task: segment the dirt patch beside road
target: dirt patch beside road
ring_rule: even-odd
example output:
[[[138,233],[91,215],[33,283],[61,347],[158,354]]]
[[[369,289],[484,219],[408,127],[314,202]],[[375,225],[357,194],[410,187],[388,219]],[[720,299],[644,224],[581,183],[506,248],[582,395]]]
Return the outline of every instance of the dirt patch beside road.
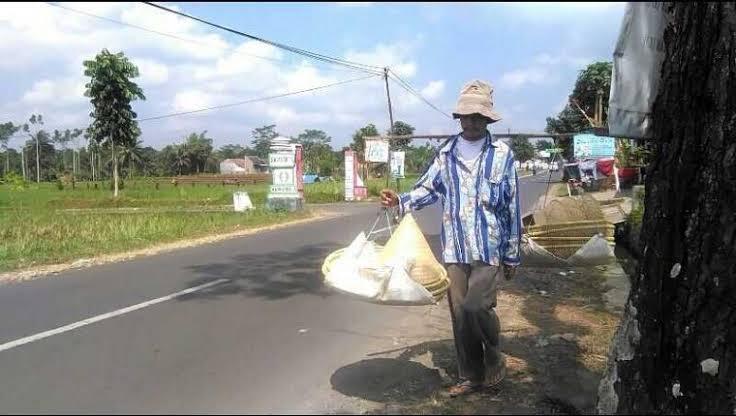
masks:
[[[373,414],[564,414],[594,413],[596,403],[598,383],[605,369],[609,345],[620,318],[620,305],[611,305],[603,294],[611,290],[614,280],[628,280],[619,265],[585,269],[521,269],[515,279],[502,284],[497,310],[502,325],[501,342],[502,350],[507,355],[508,375],[498,387],[468,397],[451,399],[443,391],[454,382],[457,372],[450,317],[446,299],[422,313],[411,314],[402,325],[404,335],[400,340],[404,347],[379,349],[361,362],[352,364],[336,371],[332,381],[334,389],[346,396],[362,399],[365,404],[351,411]]]

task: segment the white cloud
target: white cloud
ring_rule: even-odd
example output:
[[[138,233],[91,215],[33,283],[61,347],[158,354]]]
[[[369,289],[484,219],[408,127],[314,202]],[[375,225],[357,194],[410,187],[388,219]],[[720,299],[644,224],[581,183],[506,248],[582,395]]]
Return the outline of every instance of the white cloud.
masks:
[[[139,58],[135,58],[130,60],[138,67],[140,75],[139,81],[142,86],[151,86],[163,84],[169,80],[169,71],[167,65],[149,59]]]
[[[543,53],[535,56],[534,61],[541,65],[553,66],[563,64],[575,69],[582,68],[594,61],[594,59],[589,57],[573,56],[568,55],[564,50],[558,54],[552,55],[548,53]]]
[[[526,85],[541,84],[549,81],[549,73],[543,68],[532,67],[530,68],[514,70],[503,74],[500,81],[501,86],[510,89],[517,89]]]
[[[112,52],[123,51],[139,69],[140,77],[135,80],[144,90],[147,100],[134,102],[134,108],[141,118],[194,110],[309,88],[360,77],[364,74],[339,67],[299,60],[295,56],[257,41],[230,42],[215,32],[142,4],[132,3],[62,3],[63,6],[171,34],[191,41],[183,41],[108,22],[40,3],[4,5],[0,16],[0,53],[13,59],[0,60],[0,77],[19,81],[0,92],[0,112],[20,123],[32,112],[43,114],[49,130],[82,127],[88,122],[89,98],[82,96],[87,78],[82,73],[82,61],[93,58],[104,46]],[[347,132],[372,122],[383,132],[388,126],[384,82],[378,77],[291,97],[140,123],[145,144],[160,147],[192,130],[207,130],[228,141],[249,136],[250,129],[268,123],[275,123],[283,134],[297,134],[305,128],[322,128],[333,136],[336,148],[350,139]],[[407,81],[419,71],[413,55],[421,38],[415,39],[378,44],[371,48],[347,50],[341,55],[345,59],[381,66],[386,65]],[[396,117],[420,127],[423,118],[439,116],[421,102],[392,83],[391,93]],[[445,87],[444,81],[436,80],[418,87],[427,98],[434,100],[441,98]]]
[[[441,80],[436,81],[431,81],[426,87],[421,90],[422,95],[429,100],[435,99],[442,95],[444,91],[445,87],[445,82]]]
[[[215,105],[215,96],[206,92],[195,90],[189,90],[176,93],[173,100],[173,110],[177,112],[193,111],[198,109],[210,107]]]
[[[415,63],[408,58],[415,48],[414,44],[407,42],[400,42],[392,45],[378,44],[373,51],[363,52],[349,51],[346,55],[345,59],[362,64],[381,67],[385,66],[389,67],[392,71],[401,77],[411,78],[416,74],[417,68]]]
[[[21,99],[22,103],[38,106],[51,106],[53,107],[66,106],[74,103],[79,104],[85,101],[84,93],[85,89],[85,82],[76,76],[72,78],[68,78],[56,80],[52,80],[46,79],[35,82],[29,91],[24,93]]]

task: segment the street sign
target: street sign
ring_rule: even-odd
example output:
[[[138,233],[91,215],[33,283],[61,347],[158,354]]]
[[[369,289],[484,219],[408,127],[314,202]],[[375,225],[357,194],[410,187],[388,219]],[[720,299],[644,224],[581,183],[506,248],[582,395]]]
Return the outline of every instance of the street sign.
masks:
[[[295,156],[293,152],[287,153],[278,152],[280,153],[271,153],[269,156],[269,166],[272,168],[290,168],[295,166]]]
[[[365,160],[369,162],[374,162],[389,163],[389,142],[385,140],[365,140]]]
[[[614,156],[615,152],[615,139],[612,137],[597,136],[590,134],[580,134],[574,136],[574,156],[578,159],[588,158],[607,157]]]
[[[296,186],[292,185],[272,185],[270,188],[270,193],[273,195],[295,195],[297,194],[297,190]]]
[[[405,152],[401,151],[391,152],[391,173],[392,177],[396,179],[400,179],[404,178],[405,162]]]

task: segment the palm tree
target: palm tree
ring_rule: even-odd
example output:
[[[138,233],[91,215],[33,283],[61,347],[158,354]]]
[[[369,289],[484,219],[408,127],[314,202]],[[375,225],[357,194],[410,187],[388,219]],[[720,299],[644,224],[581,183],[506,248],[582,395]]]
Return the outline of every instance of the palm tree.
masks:
[[[180,176],[183,168],[188,168],[191,164],[190,155],[190,151],[186,145],[180,145],[176,147],[175,159],[173,166],[178,170]]]
[[[123,166],[127,160],[128,163],[128,178],[129,180],[132,176],[133,169],[135,164],[139,164],[142,160],[142,142],[139,138],[134,141],[125,143],[121,148],[120,153],[120,159]]]

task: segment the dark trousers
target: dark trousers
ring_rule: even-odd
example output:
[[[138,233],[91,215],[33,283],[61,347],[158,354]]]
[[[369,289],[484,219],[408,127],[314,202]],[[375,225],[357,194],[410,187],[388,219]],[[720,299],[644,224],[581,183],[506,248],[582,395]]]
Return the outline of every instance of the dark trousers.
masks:
[[[451,312],[455,344],[457,354],[459,375],[461,379],[482,383],[485,379],[485,369],[497,364],[501,359],[499,343],[500,322],[494,310],[497,299],[497,281],[501,276],[502,268],[479,262],[472,264],[447,264],[446,266],[451,283],[448,293],[448,299]]]

